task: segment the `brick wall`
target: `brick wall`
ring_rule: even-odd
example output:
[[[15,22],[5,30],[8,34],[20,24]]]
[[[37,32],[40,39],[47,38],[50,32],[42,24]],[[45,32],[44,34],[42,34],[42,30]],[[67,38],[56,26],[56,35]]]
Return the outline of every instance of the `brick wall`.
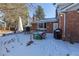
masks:
[[[32,23],[32,25],[31,30],[35,31],[37,28],[37,23]]]
[[[50,33],[53,32],[53,23],[52,22],[48,22],[46,25],[47,31],[48,32]]]
[[[46,28],[48,33],[52,33],[53,31],[53,23],[49,22],[46,23]],[[31,30],[35,31],[37,28],[37,23],[32,23],[32,25]]]
[[[71,40],[74,41],[79,42],[79,13],[76,11],[70,11],[72,12],[67,12],[66,17],[66,37]]]
[[[69,41],[70,40],[75,42],[79,42],[79,13],[76,11],[70,11],[65,14],[66,16],[66,20],[65,24],[66,26],[66,30],[65,28],[66,32],[64,33],[66,33],[65,37],[66,38],[64,39]],[[59,27],[62,28],[63,31],[64,27],[64,19],[63,14],[61,17],[60,15],[59,23]]]
[[[58,15],[60,16],[59,19],[59,28],[62,29],[62,35],[63,33],[62,37],[64,38],[65,37],[64,30],[64,14],[62,13]]]

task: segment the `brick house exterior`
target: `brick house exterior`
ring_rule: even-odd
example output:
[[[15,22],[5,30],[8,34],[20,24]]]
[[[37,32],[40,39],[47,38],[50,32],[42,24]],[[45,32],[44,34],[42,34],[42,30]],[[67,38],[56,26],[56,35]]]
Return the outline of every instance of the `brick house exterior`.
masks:
[[[62,29],[62,33],[63,33],[62,37],[64,38],[65,37],[64,30],[64,14],[62,13],[60,14],[59,15],[59,28]]]
[[[53,28],[53,24],[56,23],[58,24],[56,20],[50,21],[50,18],[48,22],[45,18],[45,20],[43,20],[32,22],[32,25],[31,30],[36,31],[38,29],[46,29],[46,32],[51,33],[53,32],[54,28],[55,26],[56,28],[55,24]],[[44,27],[45,28],[39,28],[39,24],[42,23],[42,25],[45,24]]]
[[[47,25],[46,26],[47,32],[51,32],[49,33],[53,32],[53,22],[47,22]]]
[[[34,31],[37,29],[37,23],[32,23],[31,30]]]
[[[66,39],[62,39],[68,41],[79,42],[79,12],[76,10],[72,10],[73,9],[75,8],[73,6],[71,10],[69,9],[68,12],[66,9],[66,12],[63,12],[59,13],[59,26],[63,31],[63,38],[64,38]],[[78,6],[77,4],[75,7]],[[70,11],[69,12],[69,10],[70,10]]]

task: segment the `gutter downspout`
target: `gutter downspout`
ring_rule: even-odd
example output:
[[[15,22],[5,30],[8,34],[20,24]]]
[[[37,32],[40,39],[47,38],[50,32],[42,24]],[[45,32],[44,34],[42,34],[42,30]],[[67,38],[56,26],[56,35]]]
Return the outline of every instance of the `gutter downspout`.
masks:
[[[58,11],[59,7],[57,4],[56,9],[56,18],[58,22],[58,29],[59,27],[59,11],[58,13],[59,9]]]
[[[66,34],[66,13],[64,13],[64,38]]]

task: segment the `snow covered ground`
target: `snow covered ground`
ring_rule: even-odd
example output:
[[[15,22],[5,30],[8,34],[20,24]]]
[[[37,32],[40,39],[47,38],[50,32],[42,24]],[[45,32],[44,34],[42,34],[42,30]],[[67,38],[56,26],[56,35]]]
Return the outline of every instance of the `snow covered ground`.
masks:
[[[71,44],[68,42],[60,40],[57,40],[53,38],[53,34],[47,33],[47,38],[43,40],[37,40],[33,39],[34,43],[28,46],[26,45],[30,40],[30,34],[26,34],[22,33],[20,34],[10,35],[2,37],[0,37],[0,55],[4,56],[2,55],[6,56],[4,55],[9,56],[67,56],[65,55],[79,56],[79,43]]]

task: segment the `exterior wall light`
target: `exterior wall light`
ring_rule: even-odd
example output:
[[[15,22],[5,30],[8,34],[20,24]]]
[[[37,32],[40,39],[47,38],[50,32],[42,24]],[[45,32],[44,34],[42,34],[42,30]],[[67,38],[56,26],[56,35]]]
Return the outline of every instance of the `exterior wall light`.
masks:
[[[77,9],[77,13],[79,13],[79,9]]]
[[[61,18],[63,15],[64,14],[60,14]]]

